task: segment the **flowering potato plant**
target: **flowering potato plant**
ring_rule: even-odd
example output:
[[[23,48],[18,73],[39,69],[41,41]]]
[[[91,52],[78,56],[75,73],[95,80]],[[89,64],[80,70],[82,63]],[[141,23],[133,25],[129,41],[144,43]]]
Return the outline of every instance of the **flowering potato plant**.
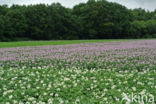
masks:
[[[151,95],[147,98],[151,100],[143,99],[141,103],[147,103],[151,104],[156,103],[155,99],[156,95],[156,40],[137,40],[139,41],[119,42],[79,44],[68,45],[48,46],[27,47],[7,48],[0,49],[0,104],[122,104],[129,103],[136,104],[140,103],[137,97],[133,102],[128,100],[122,99],[124,94],[130,95],[133,91],[133,94]]]

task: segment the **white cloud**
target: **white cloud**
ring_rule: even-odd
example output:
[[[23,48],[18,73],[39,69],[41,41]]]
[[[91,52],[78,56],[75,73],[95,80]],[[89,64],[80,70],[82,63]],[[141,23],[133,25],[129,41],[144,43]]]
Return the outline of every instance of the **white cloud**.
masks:
[[[1,5],[6,4],[10,5],[15,4],[19,4],[21,5],[26,4],[24,5],[33,4],[37,4],[41,3],[50,4],[56,2],[58,2],[67,7],[73,7],[75,5],[80,3],[81,2],[86,2],[89,0],[0,0],[0,3]]]
[[[156,9],[156,0],[109,0],[107,1],[117,2],[121,4],[126,6],[126,7],[134,9],[132,8],[141,8],[139,7],[146,9],[147,11],[147,9],[152,11]]]

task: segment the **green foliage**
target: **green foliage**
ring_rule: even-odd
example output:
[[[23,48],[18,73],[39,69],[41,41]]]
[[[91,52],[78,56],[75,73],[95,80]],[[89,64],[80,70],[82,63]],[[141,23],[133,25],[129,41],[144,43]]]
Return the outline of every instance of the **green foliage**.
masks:
[[[4,20],[3,16],[0,16],[0,39],[3,40],[4,27]]]
[[[10,10],[6,15],[9,21],[9,24],[11,28],[11,30],[9,30],[11,36],[14,37],[21,37],[25,36],[26,28],[27,30],[26,17],[24,15],[23,11],[22,13],[20,9],[14,9],[16,10],[12,9],[14,10]]]
[[[156,11],[152,12],[146,11],[140,8],[132,10],[130,10],[120,4],[109,2],[105,0],[90,0],[86,3],[81,3],[73,7],[72,9],[63,7],[60,3],[54,3],[50,5],[41,4],[24,6],[14,5],[10,7],[6,5],[0,6],[0,41],[12,41],[17,39],[15,38],[20,38],[20,39],[24,38],[36,40],[70,40],[75,39],[73,40],[82,39],[106,39],[111,38],[109,39],[118,38],[139,38],[152,37],[150,38],[156,37],[152,34],[156,34],[155,28],[156,22]]]
[[[132,24],[133,29],[132,32],[133,34],[137,34],[133,37],[136,38],[141,38],[139,37],[148,38],[154,38],[154,34],[156,33],[156,20],[141,21],[140,21],[136,20],[138,21],[133,21]]]

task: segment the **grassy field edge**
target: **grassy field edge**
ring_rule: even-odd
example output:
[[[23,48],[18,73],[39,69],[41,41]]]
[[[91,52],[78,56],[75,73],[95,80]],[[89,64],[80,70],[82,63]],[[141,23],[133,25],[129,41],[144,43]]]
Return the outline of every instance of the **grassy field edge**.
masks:
[[[11,42],[0,42],[0,48],[16,47],[33,46],[38,46],[53,45],[62,45],[73,44],[88,43],[104,42],[108,42],[119,41],[117,42],[127,41],[138,40],[138,39],[106,39],[108,40],[104,39],[106,40],[65,40],[51,41],[25,41]],[[140,39],[139,40],[143,40],[144,39]]]

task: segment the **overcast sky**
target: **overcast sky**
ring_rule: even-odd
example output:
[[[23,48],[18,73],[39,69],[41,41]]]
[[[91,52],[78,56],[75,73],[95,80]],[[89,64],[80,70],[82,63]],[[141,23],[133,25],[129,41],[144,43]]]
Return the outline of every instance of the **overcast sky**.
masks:
[[[30,4],[43,3],[50,4],[54,2],[59,2],[63,5],[67,7],[72,7],[77,4],[81,2],[85,2],[89,0],[0,0],[0,4],[3,5],[1,4],[6,4],[10,5],[15,4],[27,4],[25,5]],[[117,2],[124,5],[129,8],[137,8],[141,7],[145,9],[147,9],[151,11],[155,9],[156,7],[156,0],[106,0],[108,1]]]

